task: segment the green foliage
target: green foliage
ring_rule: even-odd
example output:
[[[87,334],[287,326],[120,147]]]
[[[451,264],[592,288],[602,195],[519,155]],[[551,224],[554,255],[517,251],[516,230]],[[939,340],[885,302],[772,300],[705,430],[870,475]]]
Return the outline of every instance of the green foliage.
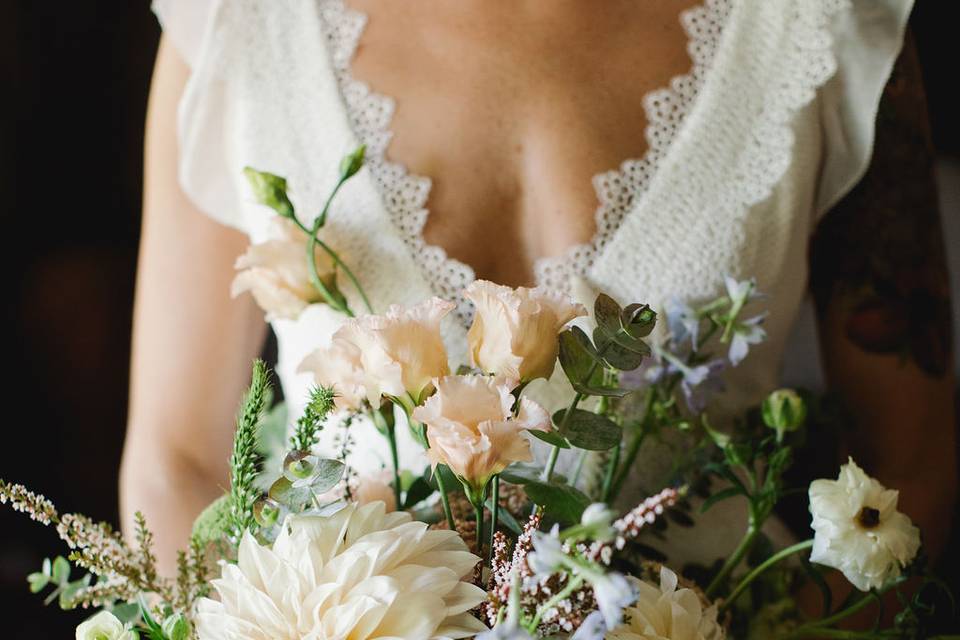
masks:
[[[322,459],[301,451],[296,451],[289,454],[284,463],[284,474],[274,482],[268,493],[270,499],[296,512],[302,509],[307,504],[315,501],[318,496],[332,489],[340,480],[345,470],[344,462],[332,459]]]
[[[259,495],[254,483],[257,473],[258,455],[256,449],[258,427],[265,408],[265,400],[270,386],[269,373],[265,363],[259,359],[254,362],[251,385],[245,397],[238,415],[233,451],[230,462],[231,468],[230,515],[231,535],[235,541],[239,540],[245,530],[253,528],[256,524],[253,515],[253,507]]]
[[[230,495],[225,494],[215,500],[205,508],[193,523],[192,536],[201,546],[214,545],[220,545],[231,533],[233,522],[231,517],[232,507],[232,501]]]
[[[319,386],[312,389],[310,393],[310,398],[302,416],[298,419],[295,431],[291,439],[291,446],[294,451],[310,451],[318,441],[318,433],[322,427],[322,423],[327,417],[334,406],[334,400],[335,394],[333,388]]]
[[[44,559],[40,571],[29,574],[27,578],[30,592],[36,594],[41,592],[49,586],[54,588],[43,601],[46,606],[57,600],[60,608],[64,610],[73,609],[76,605],[74,598],[80,590],[89,586],[93,578],[89,573],[77,580],[71,582],[71,564],[65,557],[57,556],[54,560]]]
[[[244,175],[247,179],[257,202],[270,208],[282,217],[294,218],[295,214],[294,207],[287,195],[287,183],[285,178],[247,166],[243,170]]]
[[[580,409],[561,409],[554,414],[553,420],[561,434],[574,446],[584,450],[599,451],[608,450],[621,443],[622,433],[622,427],[612,420],[604,416],[593,412]]]

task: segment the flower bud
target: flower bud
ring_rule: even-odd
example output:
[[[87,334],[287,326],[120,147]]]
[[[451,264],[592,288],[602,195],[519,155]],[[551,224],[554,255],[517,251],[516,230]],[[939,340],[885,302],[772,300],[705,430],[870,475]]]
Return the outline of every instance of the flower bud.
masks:
[[[783,438],[783,433],[797,430],[804,424],[807,412],[806,405],[802,398],[792,389],[780,389],[770,394],[764,401],[762,407],[762,415],[764,423],[769,427],[777,431],[779,440]]]
[[[285,179],[270,173],[259,171],[250,167],[245,167],[243,171],[251,187],[253,193],[258,203],[269,207],[285,218],[294,218],[294,207],[287,195],[287,184]]]
[[[341,162],[339,167],[342,180],[347,180],[358,172],[363,166],[365,155],[365,145],[362,145],[352,153],[344,157]]]
[[[616,531],[612,528],[612,522],[616,517],[616,513],[603,503],[591,503],[583,512],[581,519],[581,526],[586,531],[587,536],[595,540],[606,541],[613,539],[616,535]]]

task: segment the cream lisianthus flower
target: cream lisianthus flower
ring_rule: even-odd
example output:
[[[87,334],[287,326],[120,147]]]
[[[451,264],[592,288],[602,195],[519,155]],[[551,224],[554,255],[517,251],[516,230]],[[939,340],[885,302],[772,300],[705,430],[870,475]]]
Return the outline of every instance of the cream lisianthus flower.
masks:
[[[659,587],[644,581],[637,581],[639,595],[635,604],[624,610],[625,623],[606,634],[607,640],[723,640],[725,633],[717,621],[717,610],[714,605],[705,609],[699,595],[691,589],[679,587],[679,580],[676,574],[666,567],[661,567]]]
[[[410,308],[393,305],[384,315],[370,315],[349,319],[334,335],[330,346],[314,351],[298,366],[298,371],[313,372],[318,384],[333,387],[341,397],[341,406],[356,408],[361,400],[366,399],[374,406],[379,406],[381,396],[408,398],[417,405],[435,378],[449,374],[448,358],[440,332],[441,321],[456,305],[438,298],[433,298]]]
[[[505,379],[478,375],[440,377],[436,382],[437,392],[412,413],[413,419],[427,425],[428,456],[434,466],[442,462],[479,493],[491,477],[513,462],[532,460],[529,442],[523,434],[524,430],[549,430],[550,418],[546,411],[536,403],[526,398],[521,399],[518,414],[514,416],[512,410],[515,399],[511,392],[516,383]]]
[[[897,511],[898,491],[887,489],[876,480],[868,476],[851,458],[841,469],[837,481],[823,479],[812,482],[809,489],[810,509],[815,533],[811,561],[838,569],[854,586],[863,591],[881,587],[888,581],[899,576],[903,567],[913,560],[920,547],[919,531],[907,516]]]
[[[587,314],[584,307],[563,296],[552,294],[538,288],[522,288],[513,289],[486,281],[475,281],[464,290],[464,295],[473,302],[476,308],[476,315],[468,334],[471,362],[485,372],[524,382],[539,378],[549,378],[553,372],[558,353],[558,333],[571,319]]]
[[[76,629],[76,640],[136,640],[137,634],[129,629],[109,611],[102,611],[80,624]]]
[[[386,513],[382,502],[361,506],[351,504],[331,516],[289,516],[273,546],[261,546],[248,532],[240,542],[237,565],[223,563],[221,578],[212,581],[220,600],[200,599],[196,619],[199,640],[224,640],[238,638],[285,640],[344,638],[405,638],[422,640],[471,637],[487,628],[468,612],[485,599],[485,591],[460,579],[471,574],[479,558],[469,552],[456,532],[430,529],[404,512]]]
[[[259,306],[266,312],[268,319],[284,318],[295,319],[309,304],[322,301],[323,297],[311,282],[306,255],[307,234],[289,219],[277,217],[271,219],[271,239],[252,245],[236,261],[235,266],[239,271],[231,286],[231,296],[236,297],[245,292],[251,292]],[[315,251],[319,276],[326,285],[332,286],[334,279],[334,263],[327,253],[318,247]]]

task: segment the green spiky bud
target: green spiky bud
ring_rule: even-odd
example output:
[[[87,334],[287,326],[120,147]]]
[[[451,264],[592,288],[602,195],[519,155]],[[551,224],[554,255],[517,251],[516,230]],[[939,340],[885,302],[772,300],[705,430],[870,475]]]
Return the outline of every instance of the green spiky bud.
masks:
[[[295,214],[294,207],[287,195],[287,183],[285,178],[266,172],[256,170],[249,166],[242,169],[250,185],[253,193],[258,203],[269,207],[282,217],[293,218]]]

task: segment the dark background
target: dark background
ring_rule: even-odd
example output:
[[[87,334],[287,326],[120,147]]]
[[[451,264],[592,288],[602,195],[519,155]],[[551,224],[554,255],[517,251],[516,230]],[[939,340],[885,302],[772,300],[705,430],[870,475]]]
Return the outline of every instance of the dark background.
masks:
[[[140,213],[143,125],[150,74],[160,31],[146,0],[87,0],[80,2],[25,0],[0,2],[0,124],[0,209],[3,213],[3,255],[9,288],[4,307],[4,384],[0,402],[6,407],[0,429],[0,477],[21,482],[55,500],[62,512],[81,511],[99,519],[117,522],[117,474],[125,424],[130,325]],[[83,613],[63,614],[27,592],[26,574],[39,568],[42,558],[64,552],[54,532],[0,507],[0,607],[3,611],[2,638],[69,638]],[[913,23],[925,69],[937,147],[941,154],[945,200],[960,204],[960,100],[956,95],[956,26],[960,21],[960,3],[953,0],[919,0]],[[947,225],[956,228],[960,207],[944,213]],[[953,250],[955,282],[960,250]]]

